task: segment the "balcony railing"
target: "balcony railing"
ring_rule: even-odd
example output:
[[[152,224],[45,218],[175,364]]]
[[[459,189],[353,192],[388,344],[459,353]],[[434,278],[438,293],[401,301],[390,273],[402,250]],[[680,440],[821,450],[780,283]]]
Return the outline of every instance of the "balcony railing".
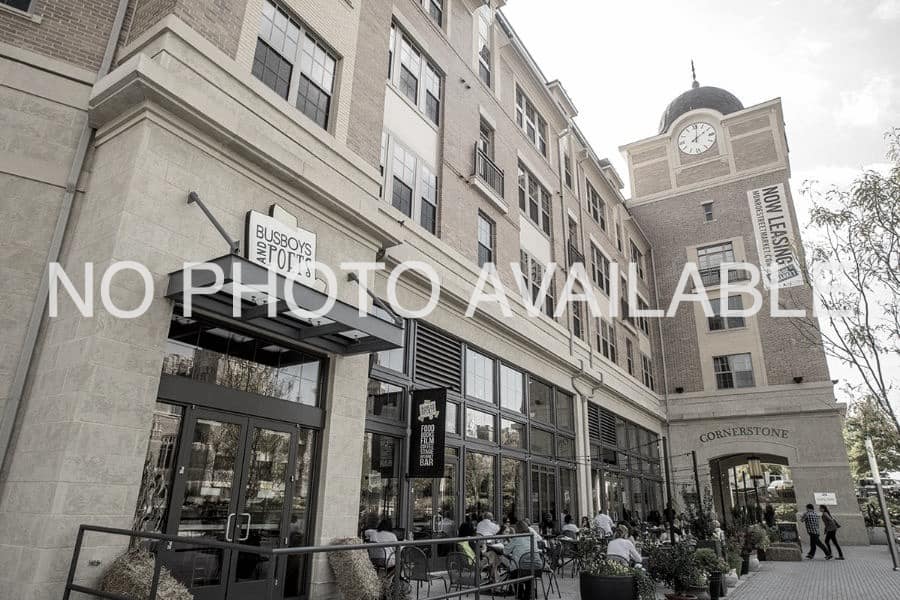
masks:
[[[702,283],[706,286],[715,286],[721,284],[721,273],[719,267],[703,269],[699,270]],[[728,283],[742,281],[746,281],[750,279],[750,273],[744,269],[728,270]]]
[[[575,265],[576,263],[580,263],[584,264],[585,259],[584,255],[577,246],[569,242],[567,251],[568,259],[568,265],[571,266]]]
[[[504,173],[480,147],[477,142],[475,145],[475,175],[480,179],[501,198],[504,198]]]

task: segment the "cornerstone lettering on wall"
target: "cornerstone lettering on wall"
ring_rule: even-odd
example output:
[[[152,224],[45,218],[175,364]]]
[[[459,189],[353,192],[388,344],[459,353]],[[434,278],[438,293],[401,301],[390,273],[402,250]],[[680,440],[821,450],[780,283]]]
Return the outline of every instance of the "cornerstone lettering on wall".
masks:
[[[418,478],[439,478],[444,476],[444,470],[447,391],[445,387],[436,389],[416,390],[412,395],[410,453],[409,458],[409,477]]]
[[[316,235],[307,230],[289,225],[273,217],[254,211],[248,211],[246,218],[245,256],[248,260],[292,278],[305,285],[311,285],[315,283],[314,263],[316,254]]]
[[[703,433],[699,437],[700,442],[707,442],[738,437],[757,437],[781,439],[788,439],[790,431],[786,429],[767,426],[735,426],[733,427],[715,430]]]
[[[747,191],[752,220],[753,221],[761,271],[763,275],[763,285],[769,289],[769,281],[777,281],[779,287],[792,287],[804,284],[797,252],[791,217],[783,183]]]

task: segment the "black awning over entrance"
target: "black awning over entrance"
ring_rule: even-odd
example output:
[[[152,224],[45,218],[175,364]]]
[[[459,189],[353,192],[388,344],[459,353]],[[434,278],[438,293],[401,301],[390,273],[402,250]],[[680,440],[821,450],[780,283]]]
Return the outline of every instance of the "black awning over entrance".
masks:
[[[267,293],[270,275],[267,269],[236,254],[228,254],[203,264],[217,266],[224,273],[224,284],[219,291],[209,294],[192,294],[190,300],[192,313],[218,323],[226,329],[256,338],[268,339],[290,348],[345,355],[368,353],[403,347],[404,330],[402,325],[375,315],[359,316],[358,308],[337,299],[325,317],[309,320],[290,314],[287,299],[291,293],[297,306],[308,311],[314,311],[325,305],[328,298],[326,294],[274,273],[274,298]],[[183,307],[185,302],[185,292],[188,282],[196,288],[212,288],[216,282],[215,274],[201,265],[188,274],[189,268],[170,273],[166,297]],[[268,317],[269,301],[276,303],[276,316]],[[240,317],[233,316],[233,305],[236,301],[240,303]]]

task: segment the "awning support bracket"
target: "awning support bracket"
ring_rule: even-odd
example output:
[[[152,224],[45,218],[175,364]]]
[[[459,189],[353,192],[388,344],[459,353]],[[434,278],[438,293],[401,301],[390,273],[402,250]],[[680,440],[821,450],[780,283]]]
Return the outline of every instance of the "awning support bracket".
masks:
[[[230,253],[235,254],[239,253],[240,242],[233,239],[206,206],[195,191],[191,191],[188,196],[188,204],[196,203],[207,218],[213,225],[228,244]]]

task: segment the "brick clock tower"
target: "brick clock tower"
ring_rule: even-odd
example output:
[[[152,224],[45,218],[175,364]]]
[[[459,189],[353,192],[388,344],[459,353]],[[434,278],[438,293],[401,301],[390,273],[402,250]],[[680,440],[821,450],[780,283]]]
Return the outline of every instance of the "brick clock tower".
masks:
[[[690,472],[690,451],[697,451],[704,497],[707,488],[718,514],[730,520],[755,512],[756,504],[777,503],[800,506],[833,498],[832,512],[842,518],[842,537],[853,543],[868,543],[857,505],[841,431],[843,411],[835,399],[825,357],[816,335],[810,336],[809,321],[772,317],[770,289],[761,283],[763,307],[755,316],[706,318],[699,305],[683,305],[674,317],[661,319],[662,340],[659,354],[664,357],[664,391],[668,408],[675,499],[694,486],[681,474]],[[781,282],[779,303],[783,308],[810,309],[813,294],[798,265],[800,237],[790,186],[789,150],[780,98],[747,107],[726,89],[700,85],[695,79],[691,88],[673,100],[664,111],[656,135],[621,147],[627,158],[632,194],[628,209],[651,241],[658,307],[667,308],[686,262],[696,262],[712,306],[751,307],[752,296],[733,292],[721,298],[718,264],[725,261],[777,266],[768,273]],[[753,457],[770,466],[762,479],[744,479],[745,466]],[[770,480],[777,473],[793,482],[793,498],[786,483],[781,492],[770,492]],[[734,284],[745,278],[738,272],[729,276]]]

